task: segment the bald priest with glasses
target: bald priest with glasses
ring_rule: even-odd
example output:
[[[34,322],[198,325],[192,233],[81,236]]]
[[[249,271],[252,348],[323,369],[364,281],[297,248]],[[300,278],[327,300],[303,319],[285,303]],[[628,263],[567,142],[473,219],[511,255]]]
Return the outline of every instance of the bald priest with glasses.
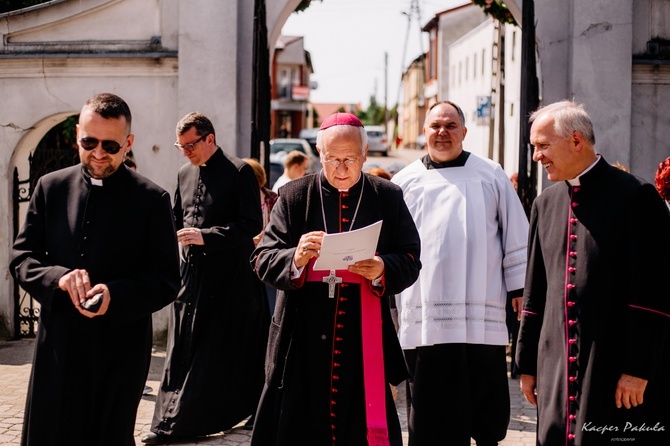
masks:
[[[420,268],[420,241],[415,225],[403,199],[400,188],[388,181],[362,172],[368,147],[366,132],[360,120],[351,114],[337,113],[324,120],[317,134],[317,143],[323,168],[320,173],[293,180],[282,187],[262,239],[253,254],[251,263],[257,274],[265,283],[279,290],[268,342],[265,388],[257,411],[251,446],[286,446],[298,444],[323,445],[402,445],[401,430],[389,383],[396,385],[407,378],[408,373],[390,314],[389,296],[400,292],[417,280]],[[351,264],[345,269],[329,271],[314,269],[325,234],[343,233],[365,227],[382,220],[382,226],[374,257]]]
[[[176,299],[180,283],[178,252],[169,194],[157,185],[127,168],[122,162],[133,143],[130,109],[124,100],[112,94],[103,93],[90,98],[82,108],[76,130],[80,164],[44,175],[35,184],[23,227],[14,242],[9,269],[20,286],[40,303],[40,316],[23,426],[21,445],[134,445],[134,425],[150,362],[152,338],[151,314]]]

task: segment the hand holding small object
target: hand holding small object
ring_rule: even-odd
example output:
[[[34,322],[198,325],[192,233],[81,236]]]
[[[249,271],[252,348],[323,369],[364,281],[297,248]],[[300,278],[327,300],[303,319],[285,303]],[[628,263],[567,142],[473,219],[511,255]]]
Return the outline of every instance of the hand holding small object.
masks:
[[[95,313],[100,309],[103,299],[103,293],[101,292],[86,300],[80,305],[88,311]]]

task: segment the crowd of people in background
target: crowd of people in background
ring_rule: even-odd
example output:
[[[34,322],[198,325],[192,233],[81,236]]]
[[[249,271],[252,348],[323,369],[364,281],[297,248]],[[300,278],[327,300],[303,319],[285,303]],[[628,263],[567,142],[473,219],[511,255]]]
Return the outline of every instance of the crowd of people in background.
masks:
[[[670,444],[670,303],[666,278],[670,265],[670,157],[660,162],[653,185],[643,182],[596,151],[592,120],[582,105],[567,100],[541,107],[530,116],[533,157],[554,184],[541,191],[527,216],[517,195],[518,173],[508,177],[499,164],[466,150],[467,123],[461,107],[450,101],[437,102],[427,110],[423,129],[427,153],[411,164],[382,167],[367,163],[367,137],[362,121],[347,112],[325,117],[315,138],[323,170],[306,176],[309,157],[298,150],[285,155],[283,175],[269,182],[265,168],[257,159],[233,157],[219,146],[212,121],[198,111],[187,114],[177,123],[175,148],[188,160],[176,173],[177,187],[172,196],[136,171],[130,110],[122,98],[106,93],[93,96],[83,105],[76,131],[81,164],[42,176],[34,188],[25,222],[12,248],[10,273],[42,306],[23,426],[22,445],[67,444],[132,445],[137,408],[146,386],[152,343],[151,314],[169,305],[166,357],[150,433],[141,440],[146,444],[170,444],[226,431],[242,422],[252,431],[252,446],[337,445],[402,446],[402,434],[394,399],[394,388],[406,382],[409,445],[497,445],[506,435],[510,417],[508,377],[517,378],[525,398],[538,408],[537,443],[545,446],[610,444],[618,439],[645,444]],[[316,265],[327,236],[368,227],[382,221],[374,255],[333,270]]]
[[[289,152],[284,159],[284,170],[281,176],[276,179],[273,184],[272,189],[273,192],[278,193],[280,187],[292,180],[302,177],[306,174],[310,161],[308,156],[302,152],[295,150]]]

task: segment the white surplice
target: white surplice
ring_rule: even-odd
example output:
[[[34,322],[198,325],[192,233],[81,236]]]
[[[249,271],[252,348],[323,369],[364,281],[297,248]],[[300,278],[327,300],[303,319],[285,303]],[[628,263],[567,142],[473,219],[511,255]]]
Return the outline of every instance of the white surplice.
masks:
[[[391,180],[403,189],[404,197],[421,237],[421,256],[422,268],[418,281],[397,296],[399,319],[399,337],[403,349],[443,343],[462,343],[496,345],[507,345],[509,341],[507,328],[505,323],[507,291],[523,288],[526,270],[528,221],[516,192],[500,165],[487,159],[470,154],[464,166],[435,169],[427,169],[420,158],[399,172]]]

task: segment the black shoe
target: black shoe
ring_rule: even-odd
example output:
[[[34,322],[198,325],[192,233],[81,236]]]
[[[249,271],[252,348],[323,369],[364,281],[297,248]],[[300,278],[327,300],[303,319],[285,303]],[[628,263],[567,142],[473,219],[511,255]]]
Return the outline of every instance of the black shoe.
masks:
[[[159,445],[170,444],[171,437],[165,435],[153,433],[149,433],[140,440],[144,443],[151,445]]]

